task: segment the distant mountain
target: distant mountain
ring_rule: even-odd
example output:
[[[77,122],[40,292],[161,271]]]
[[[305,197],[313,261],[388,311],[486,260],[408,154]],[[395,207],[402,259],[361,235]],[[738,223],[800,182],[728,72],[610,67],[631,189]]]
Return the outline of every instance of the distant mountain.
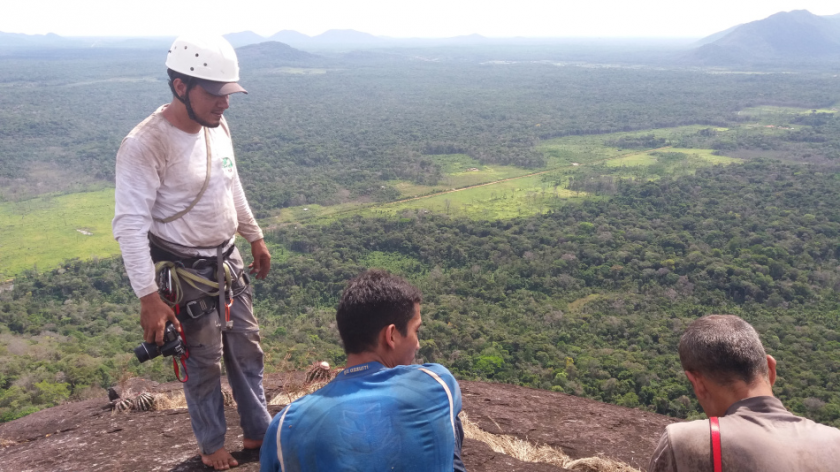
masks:
[[[478,34],[472,34],[468,35],[465,35],[447,38],[447,42],[460,43],[466,43],[470,44],[487,42],[488,38]]]
[[[348,29],[346,30],[333,29],[325,32],[312,38],[313,42],[321,43],[340,44],[369,44],[383,41],[383,39],[373,35],[366,33]]]
[[[724,35],[717,34],[705,39],[706,43],[690,54],[691,59],[708,64],[730,65],[734,64],[755,63],[803,62],[828,59],[840,60],[840,22],[832,17],[821,17],[804,10],[777,13],[765,19],[737,26]]]
[[[251,31],[242,31],[244,32],[231,33],[223,36],[231,43],[231,45],[235,48],[252,44],[257,44],[266,41],[266,38]]]
[[[727,29],[703,38],[695,43],[697,47],[700,46],[712,43],[726,36],[741,26],[741,24],[734,26]]]
[[[135,49],[160,50],[164,50],[168,49],[177,37],[147,37],[125,38],[101,37],[91,37],[89,38],[78,38],[86,41],[86,46],[93,48]]]
[[[75,41],[67,39],[53,33],[49,33],[45,35],[29,35],[25,34],[0,32],[0,47],[60,47],[77,45]]]
[[[282,30],[267,38],[267,40],[271,41],[275,41],[283,43],[290,44],[299,43],[308,41],[312,39],[310,36],[291,30]]]
[[[261,42],[263,43],[248,45],[236,49],[238,59],[243,66],[253,68],[275,67],[291,63],[309,63],[320,59],[322,57],[293,48],[286,44],[274,41]]]

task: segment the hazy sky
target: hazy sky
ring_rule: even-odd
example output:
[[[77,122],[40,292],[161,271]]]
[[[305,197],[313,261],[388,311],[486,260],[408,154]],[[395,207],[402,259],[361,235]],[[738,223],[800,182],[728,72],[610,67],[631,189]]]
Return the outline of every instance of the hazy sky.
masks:
[[[250,30],[266,36],[286,28],[314,36],[328,29],[354,29],[384,36],[401,37],[445,37],[475,33],[493,37],[529,36],[536,37],[701,37],[741,23],[758,20],[780,11],[806,9],[818,15],[840,14],[840,0],[476,0],[136,0],[7,0],[0,10],[0,31],[33,34],[55,33],[64,36],[170,36],[186,33],[225,33]]]

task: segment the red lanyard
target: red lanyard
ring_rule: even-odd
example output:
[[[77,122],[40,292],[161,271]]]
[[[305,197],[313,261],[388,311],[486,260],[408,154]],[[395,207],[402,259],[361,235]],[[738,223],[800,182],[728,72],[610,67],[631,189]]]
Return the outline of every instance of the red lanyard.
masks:
[[[710,417],[710,423],[712,450],[713,468],[714,472],[722,472],[722,464],[721,443],[719,419],[718,417]]]
[[[185,348],[185,354],[177,358],[173,355],[173,370],[178,381],[182,383],[186,383],[188,379],[188,375],[186,361],[189,357],[189,352],[186,348],[186,336],[182,324],[180,330],[180,335]],[[174,309],[176,316],[180,313],[180,309],[179,305],[175,305]],[[185,377],[181,380],[179,365],[179,360]]]

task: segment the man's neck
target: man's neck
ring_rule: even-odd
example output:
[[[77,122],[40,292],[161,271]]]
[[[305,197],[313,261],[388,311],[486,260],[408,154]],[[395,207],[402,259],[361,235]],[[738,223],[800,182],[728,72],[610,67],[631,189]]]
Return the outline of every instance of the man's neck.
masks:
[[[172,102],[164,107],[162,114],[167,121],[178,129],[187,133],[194,134],[201,131],[202,126],[198,123],[190,118],[185,105],[173,97]]]
[[[772,388],[766,380],[760,380],[749,385],[743,382],[739,382],[731,386],[723,387],[715,394],[717,407],[715,408],[716,412],[712,416],[724,416],[726,412],[732,405],[740,401],[750,398],[762,396],[774,396]]]
[[[370,351],[364,351],[366,352],[352,354],[348,354],[347,358],[347,362],[345,368],[348,368],[367,363],[372,362],[378,362],[388,367],[393,367],[388,364],[378,353]]]

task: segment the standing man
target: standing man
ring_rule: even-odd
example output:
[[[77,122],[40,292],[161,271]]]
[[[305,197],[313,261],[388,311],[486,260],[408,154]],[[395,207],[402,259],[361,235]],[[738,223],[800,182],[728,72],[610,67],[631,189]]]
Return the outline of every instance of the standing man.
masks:
[[[140,321],[146,342],[162,344],[165,326],[169,321],[182,330],[188,351],[184,389],[192,424],[203,463],[220,471],[239,464],[224,447],[226,428],[221,380],[221,360],[224,356],[229,383],[239,411],[246,449],[259,449],[270,420],[262,384],[264,356],[260,346],[259,326],[253,314],[251,289],[242,259],[234,243],[236,231],[250,242],[254,262],[249,266],[258,279],[266,277],[271,259],[261,231],[249,207],[236,168],[230,132],[222,113],[229,107],[229,94],[247,91],[239,85],[239,66],[233,47],[221,37],[207,38],[180,37],[172,44],[166,62],[173,99],[134,128],[123,141],[116,158],[116,204],[113,232],[119,243],[131,285],[141,303]]]
[[[772,387],[776,379],[776,360],[765,352],[757,333],[746,321],[734,315],[709,315],[695,320],[681,337],[678,350],[681,364],[705,413],[711,419],[671,424],[666,429],[651,460],[648,472],[741,471],[784,472],[803,472],[836,471],[840,462],[840,431],[794,415],[785,409],[780,400],[774,397]]]

